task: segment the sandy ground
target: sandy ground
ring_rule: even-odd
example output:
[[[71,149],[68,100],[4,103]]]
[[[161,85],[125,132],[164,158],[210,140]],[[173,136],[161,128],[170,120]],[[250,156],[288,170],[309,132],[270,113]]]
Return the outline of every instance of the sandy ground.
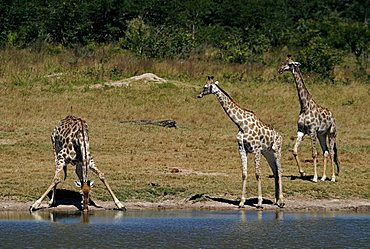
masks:
[[[188,209],[223,210],[238,210],[238,201],[212,197],[203,197],[201,202],[187,199],[185,200],[169,200],[155,203],[147,202],[123,202],[127,210],[164,209]],[[350,200],[328,199],[287,199],[283,210],[290,211],[366,211],[366,212],[370,211],[370,200],[358,199]],[[32,203],[32,202],[0,201],[0,211],[28,211]],[[61,204],[52,208],[48,208],[47,202],[43,202],[40,209],[59,210],[78,210],[77,205],[67,205]],[[280,209],[269,200],[264,200],[263,205],[263,210],[275,210]],[[257,199],[250,199],[246,201],[244,209],[251,210],[256,210],[255,205]],[[103,209],[114,209],[115,207],[114,202],[102,202],[96,201],[96,204],[100,205]],[[90,210],[101,209],[90,205]]]

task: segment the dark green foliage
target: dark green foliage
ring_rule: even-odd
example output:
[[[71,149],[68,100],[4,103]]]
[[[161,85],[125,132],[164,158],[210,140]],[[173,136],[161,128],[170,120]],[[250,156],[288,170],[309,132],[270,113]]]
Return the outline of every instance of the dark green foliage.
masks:
[[[139,56],[155,58],[182,58],[201,53],[202,48],[210,47],[217,51],[210,59],[221,60],[234,63],[263,62],[264,52],[287,46],[289,50],[300,51],[301,58],[296,58],[308,63],[306,69],[317,72],[326,77],[338,62],[341,53],[352,53],[356,55],[359,72],[366,73],[368,63],[370,36],[368,14],[370,7],[370,0],[358,1],[318,0],[307,1],[297,0],[288,1],[282,0],[201,0],[175,0],[171,1],[155,0],[47,0],[5,0],[0,2],[0,46],[31,47],[39,51],[44,44],[53,44],[76,49],[93,44],[109,43],[114,44],[118,42],[121,47]]]
[[[307,46],[300,50],[299,55],[301,62],[307,70],[316,72],[325,77],[332,78],[332,73],[334,69],[335,65],[339,64],[341,60],[340,53],[328,45],[323,38],[317,36],[310,39]]]

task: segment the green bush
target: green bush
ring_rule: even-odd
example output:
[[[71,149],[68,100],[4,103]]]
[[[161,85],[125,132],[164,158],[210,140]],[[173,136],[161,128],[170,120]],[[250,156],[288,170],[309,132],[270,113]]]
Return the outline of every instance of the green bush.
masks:
[[[334,79],[333,72],[335,66],[341,62],[341,54],[336,50],[332,48],[325,42],[323,38],[319,37],[314,37],[308,42],[308,46],[299,51],[299,56],[301,63],[305,66],[306,70],[315,72],[319,74],[325,78]]]

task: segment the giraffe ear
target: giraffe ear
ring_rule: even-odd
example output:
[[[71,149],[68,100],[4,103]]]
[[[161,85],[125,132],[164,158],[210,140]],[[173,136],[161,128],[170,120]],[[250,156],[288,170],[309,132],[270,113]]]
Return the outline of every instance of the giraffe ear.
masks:
[[[217,85],[219,84],[219,81],[215,81],[214,84]]]

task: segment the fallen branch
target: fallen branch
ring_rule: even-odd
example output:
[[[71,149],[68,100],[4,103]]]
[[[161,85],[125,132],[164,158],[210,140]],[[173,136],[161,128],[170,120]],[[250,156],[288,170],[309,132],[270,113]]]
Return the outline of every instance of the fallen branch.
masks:
[[[129,120],[125,121],[120,121],[120,123],[128,123],[144,125],[158,125],[163,127],[174,128],[172,127],[177,128],[176,123],[176,121],[172,120]]]

